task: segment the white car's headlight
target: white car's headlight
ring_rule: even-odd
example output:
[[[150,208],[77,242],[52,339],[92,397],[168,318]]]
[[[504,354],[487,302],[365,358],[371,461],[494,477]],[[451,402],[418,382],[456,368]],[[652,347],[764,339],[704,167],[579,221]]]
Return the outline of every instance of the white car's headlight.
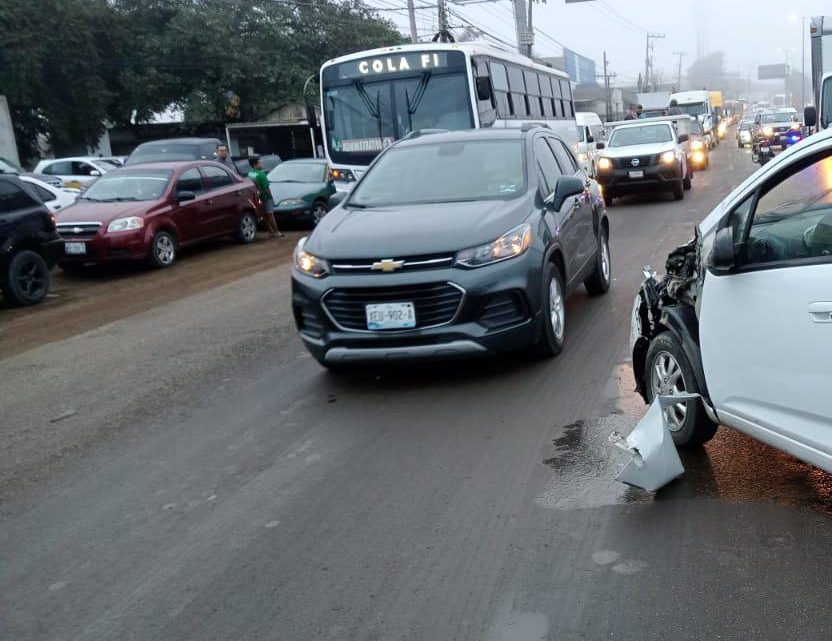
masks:
[[[587,162],[589,157],[587,153],[583,152],[579,152],[577,157],[578,157],[579,162]]]
[[[771,136],[773,133],[773,128],[769,126],[765,126],[763,129],[763,134],[766,136]]]
[[[666,164],[670,164],[676,161],[676,154],[672,151],[665,151],[661,156],[661,162]]]
[[[328,273],[328,264],[326,260],[315,256],[303,250],[306,239],[305,237],[300,239],[294,251],[294,265],[299,271],[316,278],[320,278]]]
[[[107,232],[116,232],[140,229],[144,227],[144,220],[139,217],[128,217],[124,218],[116,219],[109,223],[107,228]]]
[[[456,264],[465,267],[473,268],[491,264],[516,257],[526,252],[532,241],[532,230],[530,224],[524,223],[508,232],[492,242],[476,247],[469,248],[456,253]]]
[[[287,199],[281,200],[278,204],[278,206],[283,207],[290,207],[288,206],[297,207],[302,207],[306,205],[305,201],[301,199]]]
[[[603,170],[608,170],[612,168],[612,162],[610,158],[605,157],[601,157],[598,162],[598,169]]]

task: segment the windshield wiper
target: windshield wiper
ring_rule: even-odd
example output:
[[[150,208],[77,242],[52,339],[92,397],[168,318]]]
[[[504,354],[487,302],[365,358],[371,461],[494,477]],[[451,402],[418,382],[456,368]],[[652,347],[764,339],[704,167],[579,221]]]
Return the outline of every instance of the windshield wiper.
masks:
[[[415,90],[412,103],[406,88],[405,91],[408,113],[411,116],[415,114],[418,109],[421,102],[424,97],[428,83],[431,77],[431,71],[426,71],[422,76]]]
[[[380,111],[380,92],[376,93],[375,105],[360,80],[355,80],[354,84],[358,93],[369,113],[375,118],[378,128],[378,136],[380,147],[383,148],[383,126]]]

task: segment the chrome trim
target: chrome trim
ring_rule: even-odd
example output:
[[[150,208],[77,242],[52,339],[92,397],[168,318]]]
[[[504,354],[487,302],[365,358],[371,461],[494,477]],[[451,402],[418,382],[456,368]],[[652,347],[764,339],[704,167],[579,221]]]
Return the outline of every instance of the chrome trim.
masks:
[[[464,305],[466,299],[467,293],[465,289],[457,284],[449,281],[444,281],[444,283],[458,289],[462,294],[459,304],[454,314],[450,320],[446,322],[422,327],[409,328],[400,330],[376,330],[347,328],[338,323],[328,309],[325,301],[327,296],[337,288],[332,288],[328,290],[321,296],[320,303],[325,314],[337,329],[346,332],[364,333],[378,335],[389,335],[393,336],[450,325],[456,321]],[[414,286],[423,285],[429,285],[432,283],[415,283]],[[442,280],[438,282],[433,284],[442,284]],[[347,287],[340,289],[351,289]]]
[[[441,358],[467,356],[486,353],[488,349],[471,340],[459,340],[445,343],[428,345],[418,345],[403,347],[358,348],[336,347],[327,351],[324,358],[327,362],[334,363],[369,361],[383,361],[428,358]]]
[[[87,226],[94,226],[101,227],[102,223],[97,221],[93,222],[92,220],[88,222],[60,222],[55,226],[59,227],[64,226],[64,227]]]
[[[401,269],[411,266],[420,266],[431,265],[441,263],[453,263],[454,257],[452,256],[445,258],[433,259],[418,261],[402,261],[400,269]],[[372,271],[381,271],[379,270],[374,270],[373,265],[379,261],[374,261],[373,263],[353,265],[355,264],[341,264],[331,263],[332,268],[337,269],[349,270],[352,269],[364,269]]]

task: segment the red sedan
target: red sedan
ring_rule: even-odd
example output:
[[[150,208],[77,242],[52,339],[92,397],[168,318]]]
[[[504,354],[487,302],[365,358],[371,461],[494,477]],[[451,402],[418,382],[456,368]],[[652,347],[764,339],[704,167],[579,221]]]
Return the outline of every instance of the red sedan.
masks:
[[[259,202],[257,190],[252,181],[239,177],[217,163],[208,161],[150,163],[111,171],[96,180],[79,198],[76,203],[61,212],[57,220],[57,231],[64,243],[64,255],[58,263],[66,269],[113,260],[144,259],[156,267],[169,267],[175,260],[179,248],[211,238],[233,235],[245,244],[254,240],[259,219]]]

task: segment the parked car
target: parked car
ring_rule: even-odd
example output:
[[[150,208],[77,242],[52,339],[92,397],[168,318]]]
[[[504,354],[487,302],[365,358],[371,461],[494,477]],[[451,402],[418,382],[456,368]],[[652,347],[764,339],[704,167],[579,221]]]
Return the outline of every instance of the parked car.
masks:
[[[701,394],[701,400],[681,402],[665,410],[675,443],[682,445],[702,444],[713,436],[718,425],[732,427],[832,473],[832,403],[828,402],[832,381],[832,207],[829,177],[832,173],[832,130],[826,130],[785,151],[738,186],[696,227],[694,240],[669,254],[664,277],[659,280],[649,273],[634,302],[631,324],[631,345],[636,386],[648,403],[658,395]]]
[[[563,349],[567,325],[565,301],[582,283],[591,294],[604,294],[610,285],[609,225],[598,185],[587,176],[568,147],[546,127],[522,127],[411,135],[381,153],[352,191],[296,248],[292,273],[294,315],[300,335],[313,357],[327,367],[368,360],[463,357],[517,349],[533,345],[539,354],[554,356]]]
[[[685,146],[688,139],[688,134],[679,134],[671,122],[660,120],[647,122],[639,121],[625,121],[614,128],[606,145],[599,143],[599,147],[603,150],[598,161],[598,180],[603,187],[606,204],[611,205],[616,197],[628,193],[666,191],[671,191],[676,201],[684,198],[684,190],[690,189],[692,184],[692,167],[688,167]]]
[[[48,274],[54,265],[60,250],[60,241],[56,233],[54,216],[25,183],[15,176],[0,173],[0,289],[6,301],[16,305],[30,305],[42,302],[48,291],[50,278]]]
[[[224,143],[216,138],[173,138],[146,142],[138,145],[125,161],[124,165],[128,166],[142,163],[195,160],[209,160],[214,158],[217,146]]]
[[[275,203],[275,215],[279,221],[306,221],[316,226],[329,210],[329,199],[337,191],[327,161],[322,159],[303,159],[287,161],[279,165],[268,174],[272,193]]]
[[[52,185],[27,175],[21,175],[20,178],[22,182],[29,184],[38,196],[49,209],[54,212],[72,205],[77,199],[80,190],[56,188]]]
[[[0,174],[3,173],[30,177],[53,186],[59,189],[62,188],[63,182],[58,176],[51,176],[30,172],[24,172],[22,168],[6,158],[0,157]]]
[[[753,139],[752,135],[753,131],[754,122],[749,120],[743,120],[738,124],[736,132],[736,139],[738,148],[743,148],[752,144]]]
[[[160,162],[122,168],[108,173],[88,188],[74,205],[59,213],[57,226],[65,251],[58,264],[66,270],[79,269],[88,264],[120,260],[146,260],[154,267],[168,267],[174,263],[179,248],[211,238],[234,235],[244,244],[254,241],[258,222],[257,191],[252,182],[234,174],[217,163],[209,161]]]
[[[39,161],[33,172],[59,178],[62,183],[61,187],[72,188],[80,188],[108,172],[118,168],[118,165],[96,157],[70,157]]]
[[[259,156],[263,170],[267,172],[270,172],[282,162],[281,158],[276,154],[269,154],[265,155]],[[238,172],[241,175],[245,176],[249,172],[250,168],[247,156],[234,159],[233,161]]]

